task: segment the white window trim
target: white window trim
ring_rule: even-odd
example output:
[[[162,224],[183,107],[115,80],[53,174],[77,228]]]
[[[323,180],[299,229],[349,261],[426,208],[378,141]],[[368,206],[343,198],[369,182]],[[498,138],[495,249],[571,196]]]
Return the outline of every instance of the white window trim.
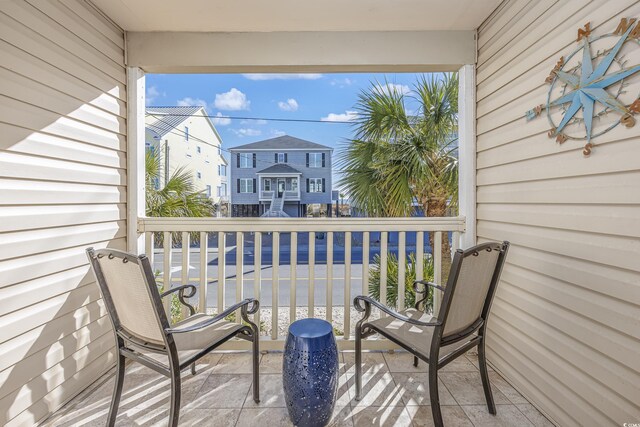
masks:
[[[309,193],[323,193],[322,188],[322,178],[309,178]],[[316,190],[312,190],[312,188],[314,189]]]
[[[253,178],[239,178],[240,180],[240,194],[248,194],[253,193]],[[244,190],[246,191],[243,191],[243,182],[244,184]]]
[[[248,169],[253,168],[253,154],[251,153],[239,153],[240,159],[240,164],[239,168],[242,169]],[[243,161],[246,160],[246,166],[243,166]]]
[[[322,168],[322,153],[309,152],[309,168]],[[317,163],[311,160],[313,159],[317,159],[318,161]]]

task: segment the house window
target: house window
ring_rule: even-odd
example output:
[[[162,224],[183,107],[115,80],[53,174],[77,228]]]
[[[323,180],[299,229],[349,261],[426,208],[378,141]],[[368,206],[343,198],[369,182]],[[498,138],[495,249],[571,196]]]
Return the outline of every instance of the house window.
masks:
[[[226,176],[226,165],[218,165],[218,175],[221,176]]]
[[[211,196],[211,185],[206,185],[206,195],[209,199]]]
[[[309,178],[307,181],[307,192],[310,193],[320,193],[324,192],[324,182],[325,182],[323,178]]]
[[[269,178],[265,178],[263,182],[264,191],[271,191],[271,179]]]
[[[185,141],[189,141],[189,128],[186,126],[185,125],[184,131]]]
[[[218,188],[218,195],[221,197],[226,197],[227,195],[227,185],[226,183],[222,183]]]
[[[297,178],[293,178],[291,182],[291,191],[296,192],[298,191],[298,180]]]
[[[201,172],[199,171],[197,171],[197,178],[200,179],[202,178]]]
[[[201,148],[202,147],[198,146],[196,148],[198,154],[201,154]]]
[[[275,163],[286,163],[288,162],[288,158],[287,153],[275,153]]]
[[[240,168],[254,168],[256,163],[255,154],[249,153],[239,153],[238,156],[237,167]]]
[[[318,168],[325,167],[325,153],[307,153],[307,167],[314,168]]]
[[[249,178],[242,178],[240,179],[239,180],[239,193],[252,193],[254,192],[253,179]]]

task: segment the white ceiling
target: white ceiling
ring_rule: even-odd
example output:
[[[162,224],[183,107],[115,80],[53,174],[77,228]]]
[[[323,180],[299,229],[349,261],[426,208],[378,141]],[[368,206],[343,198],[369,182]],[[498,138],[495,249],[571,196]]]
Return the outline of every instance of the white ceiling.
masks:
[[[182,31],[205,32],[261,32],[284,31],[416,31],[439,30],[474,30],[483,22],[502,0],[179,0],[90,0],[122,28],[128,31]]]

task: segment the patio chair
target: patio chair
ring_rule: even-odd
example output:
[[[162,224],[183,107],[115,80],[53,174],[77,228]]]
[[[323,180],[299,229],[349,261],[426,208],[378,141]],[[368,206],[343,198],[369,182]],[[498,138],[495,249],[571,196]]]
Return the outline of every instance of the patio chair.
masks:
[[[362,369],[361,365],[362,339],[376,333],[382,335],[405,349],[414,355],[414,366],[418,366],[418,360],[421,359],[428,363],[429,393],[434,422],[436,426],[443,426],[438,393],[438,371],[470,349],[477,346],[479,369],[489,412],[495,416],[496,411],[487,371],[485,352],[485,340],[487,320],[492,302],[509,246],[509,242],[500,243],[494,242],[481,244],[465,250],[456,250],[446,287],[442,288],[436,284],[425,281],[415,281],[414,286],[417,294],[424,294],[417,302],[415,308],[405,310],[398,313],[367,296],[359,296],[354,299],[354,308],[365,315],[356,325],[355,337],[356,361],[356,400],[360,399],[361,393]],[[428,296],[429,287],[444,291],[444,295],[438,316],[434,317],[418,309]],[[372,305],[388,315],[375,320],[368,320]]]
[[[158,289],[149,260],[145,255],[136,256],[117,250],[90,248],[86,251],[97,280],[115,332],[118,353],[115,386],[107,422],[107,426],[114,426],[123,386],[126,358],[136,361],[170,378],[171,382],[171,396],[169,418],[169,426],[178,426],[181,394],[181,372],[189,367],[195,376],[195,362],[223,343],[236,336],[253,342],[253,400],[259,403],[259,331],[256,325],[250,321],[248,315],[253,314],[259,309],[259,302],[254,299],[247,299],[232,306],[216,316],[195,313],[195,309],[185,299],[195,295],[196,288],[192,285],[177,286],[161,294]],[[191,316],[170,326],[161,298],[177,293],[181,303],[189,309]],[[231,323],[223,319],[239,309],[245,324]]]

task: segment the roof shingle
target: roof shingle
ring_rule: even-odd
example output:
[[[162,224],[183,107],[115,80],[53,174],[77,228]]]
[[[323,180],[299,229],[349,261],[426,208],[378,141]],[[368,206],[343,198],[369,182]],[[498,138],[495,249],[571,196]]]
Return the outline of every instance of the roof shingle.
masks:
[[[231,151],[238,150],[253,150],[257,149],[266,150],[285,150],[298,149],[321,150],[332,150],[332,148],[327,146],[301,139],[287,135],[255,142],[235,147],[229,150]]]

